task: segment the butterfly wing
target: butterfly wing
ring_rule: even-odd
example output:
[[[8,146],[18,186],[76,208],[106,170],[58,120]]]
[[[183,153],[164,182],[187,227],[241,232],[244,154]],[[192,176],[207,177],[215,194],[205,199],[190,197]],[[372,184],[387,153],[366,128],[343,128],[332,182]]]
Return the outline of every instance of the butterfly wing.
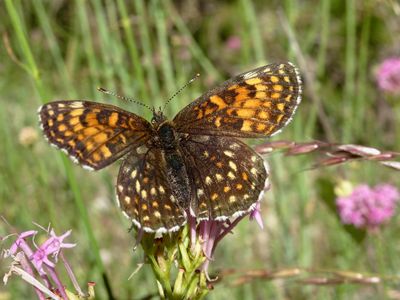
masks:
[[[178,132],[193,134],[197,134],[242,137],[261,137],[270,136],[276,133],[290,121],[301,99],[301,79],[295,67],[290,63],[280,63],[267,65],[239,75],[204,94],[179,112],[173,120]]]
[[[117,193],[119,204],[129,219],[131,219],[136,226],[147,232],[157,232],[164,233],[178,230],[186,221],[186,214],[176,205],[167,176],[167,170],[162,150],[158,148],[154,148],[148,149],[144,144],[131,152],[126,158],[121,166],[117,181]]]
[[[195,197],[194,205],[198,207],[192,207],[199,219],[210,219],[223,220],[233,216],[241,215],[248,212],[253,209],[257,201],[261,199],[262,192],[266,187],[268,176],[267,169],[262,158],[253,150],[248,146],[239,140],[229,137],[207,136],[194,135],[189,137],[181,143],[192,186],[192,193]]]
[[[145,119],[114,106],[86,101],[55,101],[41,106],[38,111],[41,127],[47,140],[53,145],[67,153],[73,161],[78,163],[86,168],[97,170],[105,167],[126,154],[131,148],[144,143],[148,140],[151,132],[151,125]]]

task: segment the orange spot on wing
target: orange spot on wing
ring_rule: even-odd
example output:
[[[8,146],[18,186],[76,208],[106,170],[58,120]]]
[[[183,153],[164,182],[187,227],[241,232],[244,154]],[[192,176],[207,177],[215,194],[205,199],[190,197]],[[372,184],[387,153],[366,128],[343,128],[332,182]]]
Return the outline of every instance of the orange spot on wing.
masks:
[[[279,78],[276,76],[271,76],[270,78],[271,82],[275,83],[279,82]]]
[[[261,132],[265,130],[267,126],[265,125],[267,124],[262,123],[258,123],[256,127],[256,130],[259,132]]]
[[[204,115],[203,111],[201,109],[200,111],[199,109],[198,114],[196,118],[198,119],[202,119]]]
[[[270,125],[270,126],[266,132],[268,134],[274,131],[276,127],[276,125]]]
[[[243,102],[243,108],[257,108],[261,105],[261,101],[257,99],[249,99]],[[258,98],[257,96],[256,98]]]
[[[105,133],[100,133],[96,135],[95,135],[93,139],[94,139],[95,143],[100,144],[104,143],[108,138],[108,135]]]
[[[255,115],[255,111],[252,109],[237,109],[237,111],[236,112],[239,117],[246,118],[251,118]]]
[[[67,129],[66,125],[62,124],[61,123],[58,127],[58,131],[62,131],[61,132],[66,130]]]
[[[266,92],[262,92],[258,91],[257,93],[256,91],[255,98],[261,99],[265,99],[267,96]]]
[[[97,128],[93,127],[87,127],[89,128],[85,128],[83,132],[85,134],[83,135],[90,136],[97,134],[100,131]]]
[[[218,109],[222,109],[226,107],[227,107],[227,105],[222,98],[216,95],[214,95],[210,97],[210,102],[211,102],[217,105],[218,107]]]
[[[261,111],[259,112],[257,117],[261,119],[264,119],[265,120],[270,118],[270,116],[268,112],[264,111]]]
[[[241,101],[245,100],[249,98],[248,94],[248,90],[246,89],[242,91],[241,91],[236,95],[235,100],[236,101],[240,102]]]
[[[92,156],[94,161],[96,161],[96,162],[101,160],[101,157],[99,153],[95,152],[92,154]]]
[[[283,111],[285,107],[284,103],[279,103],[276,105],[277,107],[280,111]]]
[[[211,108],[206,108],[205,112],[204,110],[204,115],[208,115],[214,112],[216,110],[214,108],[210,107]]]
[[[121,140],[122,143],[125,144],[126,144],[127,139],[126,139],[125,135],[121,133],[120,135],[119,133],[119,136]]]
[[[220,122],[222,118],[223,117],[218,117],[216,118],[214,123],[217,128],[221,126],[221,122]]]
[[[247,84],[251,85],[255,85],[261,83],[262,83],[262,82],[261,78],[257,77],[255,77],[250,79],[249,79],[245,81]]]
[[[270,101],[266,101],[264,102],[263,102],[262,106],[267,108],[271,108],[271,102]]]
[[[244,120],[241,128],[241,131],[253,131],[252,126],[255,123],[252,121],[248,120]]]
[[[89,126],[94,126],[99,125],[99,123],[97,119],[95,114],[87,114],[85,118],[85,120],[87,123],[88,124],[85,126],[91,127]]]
[[[281,114],[276,117],[277,123],[280,123],[284,115],[282,114]]]
[[[71,110],[70,115],[73,117],[79,116],[83,114],[84,109],[80,108],[82,109],[75,109]]]
[[[256,90],[259,91],[265,91],[266,90],[266,86],[263,84],[259,84],[255,85]]]
[[[110,116],[108,122],[109,120],[109,125],[112,126],[116,126],[116,125],[118,121],[119,117],[117,112],[113,112]]]
[[[271,94],[271,98],[276,99],[280,98],[281,96],[281,94],[276,92]]]
[[[87,142],[85,145],[87,151],[89,151],[93,149],[94,148],[94,144],[90,142]]]
[[[104,145],[105,146],[103,146],[100,148],[103,155],[103,157],[107,158],[111,156],[112,154],[108,147]]]

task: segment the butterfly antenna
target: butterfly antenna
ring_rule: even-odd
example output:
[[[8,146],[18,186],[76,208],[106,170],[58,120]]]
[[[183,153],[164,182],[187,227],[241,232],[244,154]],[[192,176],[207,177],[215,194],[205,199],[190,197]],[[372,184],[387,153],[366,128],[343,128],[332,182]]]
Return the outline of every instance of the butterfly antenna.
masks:
[[[142,106],[148,109],[153,112],[154,110],[154,108],[152,108],[146,104],[143,103],[135,100],[131,98],[120,95],[113,91],[105,89],[106,88],[98,87],[97,90],[103,93],[114,96],[122,100],[131,102]]]
[[[183,90],[190,84],[196,80],[200,75],[198,72],[193,78],[189,80],[186,84],[176,91],[166,102],[162,110],[163,111],[164,111],[166,107],[173,98],[174,98]]]

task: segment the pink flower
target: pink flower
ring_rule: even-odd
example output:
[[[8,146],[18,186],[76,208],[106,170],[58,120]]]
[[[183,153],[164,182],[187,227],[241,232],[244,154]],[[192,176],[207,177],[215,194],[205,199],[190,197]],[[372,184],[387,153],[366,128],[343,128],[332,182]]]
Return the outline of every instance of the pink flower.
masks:
[[[76,244],[67,243],[63,243],[63,241],[66,237],[70,235],[71,230],[67,231],[67,232],[60,236],[56,236],[53,229],[50,233],[51,237],[44,242],[35,252],[30,258],[32,262],[37,268],[40,274],[45,273],[42,267],[43,264],[53,268],[55,267],[55,264],[49,260],[48,256],[51,255],[53,256],[55,261],[57,262],[59,253],[62,248],[73,248]]]
[[[396,94],[400,94],[400,58],[396,57],[392,57],[394,58],[389,58],[383,61],[383,62],[378,68],[376,75],[376,79],[380,88],[384,91]]]
[[[264,228],[262,218],[260,201],[263,199],[265,193],[270,187],[270,182],[268,178],[265,183],[264,190],[260,194],[257,201],[249,211],[230,219],[222,220],[203,220],[199,222],[196,228],[196,222],[193,220],[189,220],[192,239],[194,241],[196,234],[196,229],[198,230],[198,236],[202,242],[202,250],[207,259],[201,268],[205,273],[208,279],[208,267],[211,259],[212,261],[213,254],[217,245],[228,233],[232,233],[237,224],[245,217],[249,216],[250,220],[255,219],[255,220],[262,230]]]
[[[345,224],[351,224],[359,228],[375,228],[389,220],[393,215],[395,211],[396,205],[400,197],[399,191],[394,186],[387,184],[376,185],[376,188],[371,188],[367,185],[361,185],[355,188],[349,196],[341,197],[337,198],[336,203],[341,220]]]
[[[79,286],[73,273],[71,268],[62,253],[62,249],[74,247],[77,244],[65,243],[64,239],[70,235],[71,230],[58,237],[52,229],[50,232],[50,237],[45,241],[38,248],[33,239],[39,233],[33,229],[22,233],[17,236],[16,240],[9,249],[4,251],[4,257],[10,257],[15,261],[10,265],[10,270],[5,276],[3,280],[7,281],[11,274],[18,274],[26,281],[34,286],[37,295],[39,299],[46,299],[45,294],[53,299],[69,299],[66,293],[64,286],[59,277],[56,271],[56,264],[58,261],[58,257],[60,257],[69,275],[76,290],[79,295],[84,295]],[[36,278],[37,274],[40,276],[40,279]],[[54,295],[55,291],[59,296]],[[53,260],[49,258],[50,254]]]
[[[241,48],[241,41],[240,37],[236,36],[231,36],[227,39],[226,43],[226,47],[231,50],[237,50]]]
[[[250,220],[256,219],[255,220],[258,224],[261,229],[265,228],[264,227],[263,220],[262,221],[261,207],[260,202],[257,202],[255,208],[250,213]]]

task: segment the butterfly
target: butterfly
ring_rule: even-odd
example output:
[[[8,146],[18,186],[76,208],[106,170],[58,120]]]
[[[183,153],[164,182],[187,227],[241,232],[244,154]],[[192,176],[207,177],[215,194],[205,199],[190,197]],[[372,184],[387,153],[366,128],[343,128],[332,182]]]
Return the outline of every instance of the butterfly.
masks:
[[[124,214],[142,231],[163,233],[175,231],[185,224],[189,214],[200,220],[224,220],[250,212],[261,198],[268,175],[268,171],[262,159],[257,153],[238,138],[263,138],[273,136],[289,123],[301,100],[302,84],[299,72],[291,62],[263,66],[237,76],[210,90],[182,109],[172,120],[168,120],[161,110],[152,109],[153,116],[150,122],[140,116],[112,105],[80,100],[50,102],[40,107],[38,111],[41,127],[46,138],[50,143],[68,154],[73,161],[90,170],[99,170],[124,157],[118,175],[116,186],[118,202]]]

